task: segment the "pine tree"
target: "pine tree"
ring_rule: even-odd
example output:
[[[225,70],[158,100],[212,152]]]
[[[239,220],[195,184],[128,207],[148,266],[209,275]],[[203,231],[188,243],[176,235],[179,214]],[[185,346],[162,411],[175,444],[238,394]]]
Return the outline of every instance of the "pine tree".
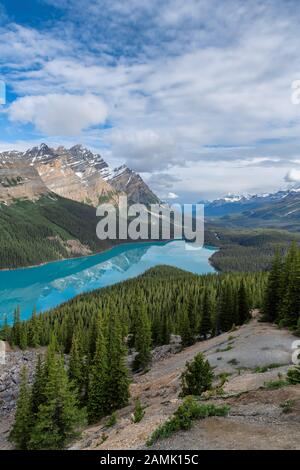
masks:
[[[170,323],[168,320],[167,314],[164,314],[162,320],[161,319],[160,338],[160,344],[162,345],[169,344],[170,342]]]
[[[235,318],[234,312],[233,291],[230,282],[226,281],[222,286],[221,290],[220,301],[220,325],[221,331],[229,331],[232,327],[234,323],[234,316]]]
[[[283,304],[285,308],[281,307],[281,315],[283,315],[285,325],[295,327],[297,324],[298,319],[300,315],[300,250],[297,250],[296,246],[292,245],[286,258],[286,269],[289,273],[288,281],[285,285],[284,303]]]
[[[108,356],[109,371],[107,383],[107,396],[110,410],[109,411],[110,413],[128,404],[129,396],[129,384],[128,371],[125,364],[126,350],[122,336],[122,330],[119,318],[115,311],[111,311],[108,321],[107,357]]]
[[[188,314],[190,329],[194,336],[195,337],[197,329],[197,324],[198,322],[196,310],[196,305],[194,296],[191,296],[188,302],[187,310]]]
[[[83,347],[81,339],[81,336],[79,332],[75,332],[73,335],[72,344],[70,353],[69,368],[69,377],[74,383],[77,388],[80,398],[82,398],[84,394],[85,390],[84,390],[86,383],[86,364],[85,364]]]
[[[182,347],[187,347],[193,344],[194,342],[194,335],[191,330],[190,325],[187,309],[183,306],[182,309],[180,323],[179,333],[181,337],[181,341]]]
[[[36,308],[34,307],[30,323],[29,336],[29,345],[35,348],[39,346],[40,341],[39,328],[39,323],[36,312]]]
[[[47,381],[44,393],[45,399],[44,403],[40,404],[31,433],[28,447],[31,449],[55,450],[64,448],[69,441],[79,435],[78,431],[79,427],[83,425],[85,420],[84,410],[79,410],[77,395],[68,379],[67,373],[65,369],[63,358],[61,355],[51,353],[48,357],[47,362]]]
[[[281,293],[281,287],[283,270],[282,261],[282,257],[278,249],[275,254],[271,269],[269,274],[268,281],[266,289],[263,310],[265,319],[272,322],[276,320],[279,316],[279,312]]]
[[[14,312],[13,317],[13,325],[11,333],[11,344],[19,346],[20,344],[21,327],[20,314],[20,309],[21,308],[17,307]]]
[[[0,334],[0,339],[4,341],[8,341],[11,342],[10,336],[11,334],[11,330],[8,324],[8,322],[7,315],[4,315],[4,318],[3,323],[1,327]]]
[[[207,390],[209,390],[211,387],[213,379],[213,372],[211,367],[209,363],[205,358],[202,353],[198,353],[195,357],[193,361],[186,363],[186,367],[185,371],[181,374],[181,381],[182,389],[181,396],[192,395],[200,395]]]
[[[207,335],[211,333],[212,327],[212,303],[211,298],[209,294],[208,289],[205,289],[204,293],[203,304],[203,311],[200,326],[200,332],[199,332],[202,337],[203,335],[205,340],[207,336]]]
[[[104,336],[104,330],[102,321],[99,317],[97,325],[97,329],[96,350],[90,368],[88,382],[88,399],[87,406],[88,418],[90,423],[95,422],[108,413],[109,409],[108,396],[107,389],[108,375],[110,372],[108,368],[107,353]]]
[[[238,324],[242,325],[243,324],[250,318],[250,305],[249,307],[248,297],[244,281],[242,280],[239,288],[238,295],[238,303],[237,301],[238,309]]]
[[[39,355],[37,360],[37,364],[36,364],[34,381],[32,386],[31,401],[31,410],[33,423],[39,410],[40,405],[45,402],[45,390],[47,381],[47,377],[45,373],[44,367],[42,362],[41,355]]]
[[[27,347],[28,342],[27,331],[27,324],[28,323],[24,322],[20,325],[19,338],[19,345],[22,350],[25,350]]]
[[[23,367],[21,371],[20,380],[20,387],[14,424],[10,433],[9,438],[11,441],[15,443],[17,449],[25,450],[28,448],[28,444],[30,436],[30,428],[32,420],[31,411],[31,397],[30,388],[28,384],[28,375],[26,367]]]
[[[147,314],[146,309],[143,303],[140,308],[140,312],[138,316],[136,324],[135,341],[135,347],[137,354],[134,360],[133,365],[133,370],[145,370],[148,366],[151,360],[151,326],[149,318]]]

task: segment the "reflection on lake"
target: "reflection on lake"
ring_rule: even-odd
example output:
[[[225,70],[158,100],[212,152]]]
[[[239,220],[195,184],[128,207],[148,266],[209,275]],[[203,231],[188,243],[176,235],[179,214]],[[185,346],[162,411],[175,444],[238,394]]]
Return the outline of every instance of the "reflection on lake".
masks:
[[[114,284],[136,276],[157,264],[166,264],[200,274],[214,272],[214,268],[209,264],[209,258],[214,252],[213,248],[205,247],[200,250],[185,250],[185,241],[173,241],[166,243],[159,242],[149,243],[134,243],[118,246],[104,253],[82,258],[57,261],[33,268],[26,268],[0,272],[0,316],[7,315],[10,322],[13,311],[19,305],[21,309],[21,319],[29,318],[35,305],[38,312],[46,310],[68,300],[81,293]]]

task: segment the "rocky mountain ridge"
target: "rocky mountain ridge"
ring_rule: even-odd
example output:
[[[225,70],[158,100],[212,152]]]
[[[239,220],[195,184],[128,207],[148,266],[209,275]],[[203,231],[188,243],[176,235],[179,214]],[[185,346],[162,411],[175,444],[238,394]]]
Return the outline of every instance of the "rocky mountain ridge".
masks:
[[[46,191],[55,193],[63,197],[87,204],[95,207],[104,202],[117,203],[120,195],[127,194],[130,203],[139,203],[148,204],[160,201],[139,175],[125,165],[115,169],[110,168],[100,154],[96,154],[81,145],[76,145],[68,149],[62,146],[55,149],[43,144],[39,145],[30,149],[23,153],[14,151],[0,153],[0,177],[6,178],[10,168],[13,174],[17,166],[20,172],[23,167],[25,173],[36,171],[38,176]],[[23,197],[31,199],[31,194],[27,187],[27,195],[11,189],[9,198],[6,202]],[[4,202],[6,193],[1,189]],[[36,195],[36,191],[32,190],[33,195]]]
[[[300,218],[300,185],[295,185],[293,187],[277,191],[273,193],[269,193],[248,195],[238,195],[228,194],[227,196],[205,203],[205,213],[207,217],[219,218],[226,217],[232,217],[236,218],[241,215],[250,220],[255,218],[272,220],[279,217],[284,218]]]

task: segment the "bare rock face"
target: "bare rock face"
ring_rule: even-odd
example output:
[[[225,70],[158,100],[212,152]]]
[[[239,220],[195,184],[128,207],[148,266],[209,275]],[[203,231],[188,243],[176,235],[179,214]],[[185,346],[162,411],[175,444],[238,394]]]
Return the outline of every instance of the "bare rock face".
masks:
[[[29,379],[29,383],[32,383],[34,375],[35,366],[37,360],[38,352],[34,350],[30,351],[15,351],[7,352],[5,364],[0,364],[0,417],[7,415],[15,409],[19,390],[20,380],[20,371],[23,366],[27,367]]]
[[[155,204],[160,202],[158,197],[153,193],[143,180],[140,175],[136,173],[125,165],[124,165],[114,170],[109,176],[108,180],[113,188],[118,191],[126,193],[128,197],[129,202],[133,203],[148,204]]]
[[[118,199],[118,194],[103,177],[106,171],[107,165],[100,155],[95,155],[80,145],[73,147],[68,150],[63,147],[59,147],[55,150],[50,148],[43,143],[42,146],[34,148],[25,153],[25,159],[30,161],[30,164],[35,166],[41,178],[45,184],[50,190],[63,197],[88,204],[97,207],[102,201],[116,203]]]
[[[28,165],[21,160],[13,162],[0,162],[0,203],[11,204],[17,199],[35,200],[39,199],[41,195],[49,194],[49,190],[42,180],[35,168]]]
[[[114,170],[111,169],[99,154],[95,154],[81,145],[76,145],[68,149],[61,146],[55,149],[48,147],[45,143],[28,150],[24,153],[16,152],[5,152],[0,155],[0,162],[2,170],[4,186],[0,189],[3,201],[11,200],[15,198],[26,197],[30,199],[38,198],[41,193],[52,192],[64,197],[96,207],[102,203],[110,203],[117,204],[120,195],[127,195],[130,203],[140,203],[145,204],[158,203],[159,199],[150,189],[139,175],[124,165]],[[6,182],[5,178],[9,178],[11,182]],[[27,185],[25,190],[25,181]],[[23,184],[23,190],[20,189]],[[10,186],[10,190],[6,189]]]

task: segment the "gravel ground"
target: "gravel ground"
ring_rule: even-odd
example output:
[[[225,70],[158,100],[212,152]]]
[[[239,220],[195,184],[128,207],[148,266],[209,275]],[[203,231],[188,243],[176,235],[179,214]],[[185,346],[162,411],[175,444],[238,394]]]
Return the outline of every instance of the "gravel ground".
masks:
[[[217,400],[220,404],[228,400],[232,409],[229,418],[213,418],[197,423],[189,433],[178,433],[171,439],[159,442],[155,448],[168,449],[267,448],[298,448],[300,440],[299,429],[300,411],[297,407],[299,396],[295,397],[296,409],[287,417],[283,412],[279,404],[285,400],[280,394],[275,401],[276,394],[283,393],[284,389],[289,389],[287,395],[300,392],[298,387],[286,387],[277,391],[259,390],[266,380],[278,379],[278,374],[285,374],[291,362],[291,345],[295,338],[287,331],[254,320],[231,333],[227,333],[205,341],[197,343],[183,351],[156,362],[148,373],[134,377],[134,382],[131,387],[132,404],[118,413],[118,422],[114,427],[107,429],[104,421],[87,429],[80,441],[74,444],[74,449],[133,449],[144,448],[147,439],[155,429],[167,419],[177,408],[180,402],[178,396],[180,384],[180,376],[187,361],[192,359],[200,351],[204,353],[215,368],[215,375],[227,371],[230,375],[224,388],[225,396]],[[145,416],[139,424],[132,423],[133,401],[136,396],[140,397],[145,409]],[[272,363],[283,364],[283,365],[258,374],[255,369]],[[239,394],[246,391],[245,400],[240,402]],[[248,394],[262,393],[263,395],[255,399]],[[269,401],[263,398],[266,394],[270,397]],[[289,441],[285,436],[292,436]],[[253,404],[249,407],[251,400]]]

